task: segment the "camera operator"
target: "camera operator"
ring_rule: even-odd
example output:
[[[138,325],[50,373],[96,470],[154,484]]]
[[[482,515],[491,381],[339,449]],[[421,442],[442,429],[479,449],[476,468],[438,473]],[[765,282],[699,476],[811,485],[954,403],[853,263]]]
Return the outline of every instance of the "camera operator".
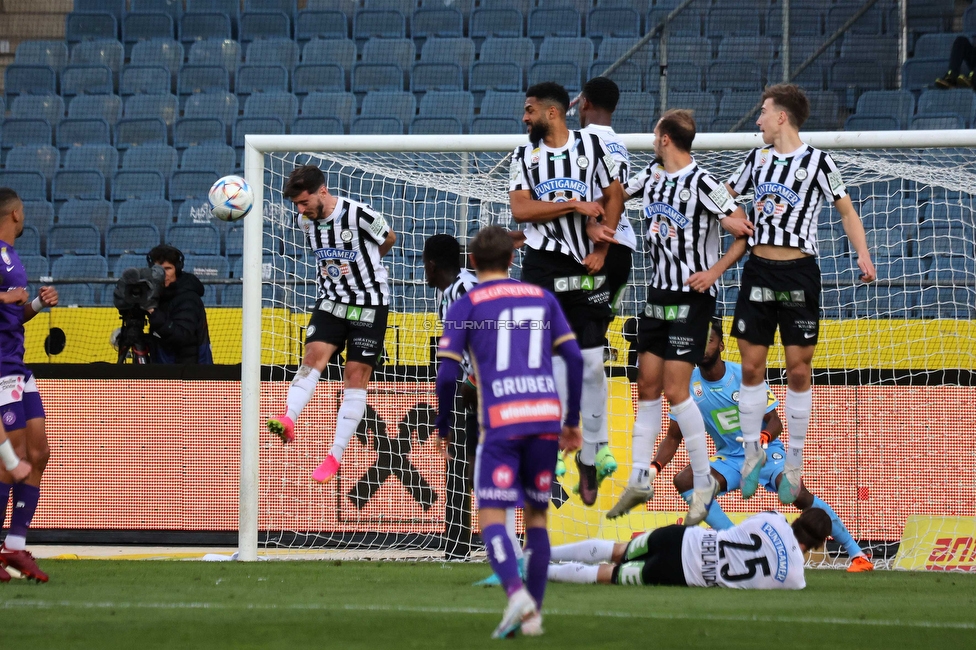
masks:
[[[150,355],[152,363],[213,364],[206,312],[202,299],[204,288],[201,282],[194,274],[183,271],[184,257],[180,249],[167,245],[160,245],[152,249],[147,257],[149,264],[161,267],[165,274],[157,306],[147,309],[150,331]]]

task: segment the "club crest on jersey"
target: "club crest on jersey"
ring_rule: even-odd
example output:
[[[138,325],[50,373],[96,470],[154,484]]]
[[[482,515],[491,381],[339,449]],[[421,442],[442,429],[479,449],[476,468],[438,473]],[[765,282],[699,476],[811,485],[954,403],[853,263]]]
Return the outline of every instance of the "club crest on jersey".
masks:
[[[334,280],[340,278],[343,274],[342,268],[337,264],[328,264],[325,269],[325,272],[328,277]]]
[[[576,162],[577,166],[581,169],[586,169],[589,165],[589,159],[585,156],[579,156]]]
[[[691,192],[687,189],[683,189],[679,193],[678,197],[682,201],[688,201],[691,197]]]
[[[702,386],[700,382],[695,382],[693,385],[693,392],[696,397],[703,397],[704,393]]]
[[[801,181],[805,180],[808,176],[806,169],[800,168],[795,173],[795,178]]]
[[[530,163],[530,167],[534,167],[539,164],[540,154],[540,148],[534,148],[531,153]]]
[[[353,234],[351,230],[346,229],[341,231],[340,235],[340,239],[344,242],[351,242],[353,238]]]
[[[2,247],[0,250],[0,259],[7,265],[11,265],[12,262],[6,247]]]
[[[546,195],[554,192],[563,191],[572,192],[582,196],[586,196],[588,187],[586,183],[582,181],[570,178],[555,178],[540,183],[533,189],[537,199],[541,199]]]
[[[661,202],[656,202],[644,207],[644,213],[646,218],[652,220],[658,216],[664,216],[671,220],[677,227],[684,228],[690,223],[690,219],[668,204]]]
[[[677,231],[670,224],[668,220],[660,220],[652,223],[650,227],[649,234],[653,235],[654,234],[658,235],[661,239],[676,238],[677,236]]]

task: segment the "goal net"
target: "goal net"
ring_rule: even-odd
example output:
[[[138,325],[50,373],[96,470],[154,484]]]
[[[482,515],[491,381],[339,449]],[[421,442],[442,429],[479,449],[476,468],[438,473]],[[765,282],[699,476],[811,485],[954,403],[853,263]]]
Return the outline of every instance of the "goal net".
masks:
[[[243,439],[241,497],[241,558],[253,559],[255,553],[300,557],[337,549],[383,557],[465,557],[478,552],[476,516],[470,515],[462,460],[445,466],[433,442],[435,361],[432,352],[439,334],[435,292],[425,283],[421,255],[425,239],[446,232],[464,243],[481,227],[492,223],[515,229],[508,206],[508,158],[521,136],[302,137],[248,136],[247,176],[259,199],[245,223]],[[951,132],[808,134],[807,142],[831,150],[863,221],[880,280],[864,286],[836,211],[825,205],[818,229],[823,280],[821,340],[814,362],[814,417],[806,445],[805,481],[812,492],[833,506],[855,538],[877,559],[892,558],[900,542],[903,552],[925,552],[928,537],[953,537],[954,518],[976,516],[976,462],[971,451],[976,419],[972,381],[976,275],[974,268],[974,203],[976,139]],[[282,408],[289,383],[302,358],[305,326],[316,299],[316,264],[294,223],[295,211],[281,189],[296,164],[317,164],[324,172],[331,192],[370,204],[387,218],[398,236],[394,249],[385,257],[392,297],[384,357],[370,384],[366,419],[346,451],[338,478],[323,487],[312,481],[311,472],[330,450],[342,388],[339,365],[331,364],[298,422],[296,442],[284,447],[264,431],[264,421]],[[687,509],[670,482],[688,461],[683,448],[657,480],[657,494],[647,507],[611,523],[604,516],[620,495],[630,471],[631,428],[636,406],[636,360],[630,322],[642,309],[650,269],[646,253],[637,252],[622,308],[606,336],[610,446],[621,468],[602,484],[597,505],[587,509],[571,491],[577,480],[573,462],[555,487],[550,529],[554,545],[593,536],[627,541],[635,532],[677,522]],[[750,147],[761,145],[757,135],[701,135],[695,140],[697,162],[721,179],[729,178]],[[766,508],[797,512],[763,492],[747,503],[735,492],[719,500],[734,521]],[[729,334],[742,264],[722,277],[717,304]],[[652,136],[625,136],[635,173],[653,157]],[[775,346],[769,360],[771,388],[782,401],[785,395],[782,348]],[[827,564],[844,562],[844,550],[831,543],[826,554],[811,561]],[[636,231],[645,234],[638,203],[626,206]],[[725,358],[739,360],[734,341],[729,337]],[[959,553],[976,555],[976,542]],[[904,539],[907,521],[913,540]]]

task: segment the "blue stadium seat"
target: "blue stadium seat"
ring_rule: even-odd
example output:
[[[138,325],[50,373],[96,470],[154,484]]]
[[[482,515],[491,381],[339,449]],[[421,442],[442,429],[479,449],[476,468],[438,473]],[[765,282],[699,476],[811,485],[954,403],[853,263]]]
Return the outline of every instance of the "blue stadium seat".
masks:
[[[464,87],[462,67],[456,64],[444,63],[426,63],[422,62],[414,65],[410,74],[410,87],[413,92],[440,91],[461,91]]]
[[[154,12],[165,13],[170,15],[176,23],[183,14],[183,3],[179,0],[131,0],[131,11],[136,12]]]
[[[214,218],[211,213],[209,202],[205,199],[194,198],[183,202],[178,211],[177,216],[176,223],[185,225],[190,224],[204,224],[213,225],[220,230],[227,224]]]
[[[506,92],[490,90],[485,93],[480,106],[479,115],[487,117],[494,117],[520,120],[524,111],[525,98],[524,93],[518,92]]]
[[[668,92],[668,107],[678,107],[693,110],[696,120],[700,120],[705,123],[713,119],[717,113],[717,102],[715,96],[707,93],[685,92]]]
[[[349,127],[355,112],[356,101],[352,93],[335,93],[311,92],[304,100],[302,104],[302,117],[334,117],[339,119],[345,128]]]
[[[291,19],[282,12],[246,12],[241,15],[240,32],[240,41],[246,43],[261,39],[291,39]]]
[[[524,89],[522,68],[515,63],[509,63],[477,62],[471,66],[469,73],[469,87],[472,92],[484,92],[489,90],[506,91],[519,91]]]
[[[161,66],[167,69],[171,76],[175,77],[183,63],[185,54],[183,45],[172,38],[166,39],[155,39],[140,41],[133,46],[130,59],[132,65],[145,66]]]
[[[103,120],[112,126],[122,117],[122,99],[116,95],[108,94],[106,95],[80,95],[75,97],[68,106],[68,117],[72,119],[88,119]]]
[[[705,15],[705,35],[712,38],[720,38],[730,36],[760,38],[760,21],[755,13],[742,6],[720,6],[710,8]]]
[[[819,92],[815,91],[807,91],[807,95],[810,102],[811,114],[809,119],[805,126],[807,131],[822,130],[834,130],[839,128],[839,102],[836,94],[830,91]]]
[[[828,71],[828,78],[827,89],[840,93],[844,93],[846,100],[845,104],[849,109],[853,109],[857,98],[861,92],[872,90],[882,90],[886,88],[886,76],[884,68],[880,62],[866,60],[851,60],[842,58],[832,63]]]
[[[183,201],[191,199],[204,199],[208,196],[210,188],[219,178],[218,174],[214,171],[186,170],[180,170],[173,173],[170,179],[170,188],[169,193],[171,201]]]
[[[653,128],[654,122],[650,121],[657,118],[658,111],[658,100],[657,95],[631,92],[622,92],[614,115],[618,118],[637,119],[641,125],[646,125],[648,129]]]
[[[969,127],[973,125],[976,118],[976,98],[970,89],[952,89],[948,90],[924,90],[918,100],[918,116],[925,116],[935,114],[954,113],[962,120],[965,127]]]
[[[426,40],[421,51],[421,61],[429,63],[455,63],[466,70],[471,67],[474,60],[475,51],[474,44],[470,39],[459,37],[431,37]]]
[[[247,46],[246,59],[248,63],[262,65],[280,65],[291,71],[298,64],[300,51],[298,44],[289,39],[277,38],[266,38],[252,42]]]
[[[27,225],[23,230],[20,237],[17,238],[16,246],[19,254],[24,255],[42,255],[42,238],[35,226]],[[23,200],[24,195],[19,193]]]
[[[207,283],[207,281],[229,278],[230,274],[229,264],[224,257],[217,255],[186,255],[184,265],[186,271],[192,273],[205,283],[203,300],[205,305],[212,306],[217,304],[219,291],[224,286]]]
[[[287,123],[291,123],[298,115],[299,102],[293,94],[284,92],[268,92],[266,93],[255,93],[247,98],[244,108],[244,115],[248,117],[279,117]]]
[[[947,54],[937,58],[912,58],[904,62],[902,76],[902,89],[912,91],[920,91],[932,86],[935,80],[946,73],[947,59]]]
[[[696,63],[707,66],[713,59],[712,52],[712,43],[709,39],[695,36],[675,36],[668,39],[668,56],[669,64],[680,63]]]
[[[186,11],[193,13],[222,13],[226,15],[230,18],[234,33],[236,38],[240,22],[241,8],[241,3],[237,0],[187,0],[186,5]]]
[[[15,190],[23,201],[46,201],[48,198],[46,178],[38,171],[21,171],[1,170],[0,175],[0,187],[8,187]]]
[[[65,39],[69,44],[82,42],[93,39],[117,39],[119,35],[116,17],[104,13],[84,12],[73,12],[65,15]]]
[[[296,0],[244,0],[244,12],[263,11],[279,11],[294,19],[298,12]]]
[[[70,225],[61,225],[55,224],[49,229],[47,237],[47,251],[49,256],[57,256],[69,254],[80,255],[101,255],[101,233],[95,226],[82,224]]]
[[[597,58],[601,60],[616,61],[633,47],[640,40],[636,38],[604,37],[600,42],[597,52]],[[647,43],[628,59],[643,70],[647,68],[657,57],[654,51],[653,43]]]
[[[57,82],[55,70],[49,66],[33,65],[26,65],[14,63],[6,67],[4,74],[4,88],[7,106],[12,103],[13,98],[21,94],[47,95],[52,94],[57,94]]]
[[[54,218],[54,205],[47,201],[27,201],[23,201],[24,207],[25,221],[25,225],[36,228],[40,232],[46,233],[48,228],[53,224]],[[18,238],[17,246],[19,251],[22,246]]]
[[[399,135],[404,133],[403,123],[399,119],[391,117],[361,117],[354,120],[351,128],[350,133],[354,135]]]
[[[948,54],[951,50],[955,40],[960,37],[967,38],[957,33],[927,33],[920,36],[915,44],[914,49],[913,56],[921,58],[947,58]]]
[[[530,66],[528,74],[528,86],[547,81],[554,81],[564,86],[568,92],[577,92],[582,88],[580,68],[574,63],[568,62],[550,62],[538,61]]]
[[[415,117],[410,124],[409,129],[409,134],[442,135],[450,135],[463,133],[462,123],[456,118],[452,117]]]
[[[317,38],[326,39],[343,39],[348,38],[349,32],[347,17],[340,11],[317,11],[305,10],[298,13],[295,31],[296,40],[301,43]]]
[[[225,124],[232,124],[238,116],[239,106],[237,98],[228,92],[224,91],[200,92],[187,98],[183,114],[188,118],[217,118]]]
[[[760,102],[755,93],[747,92],[749,93],[723,93],[718,108],[718,117],[740,118],[744,115],[749,114],[752,119],[758,115],[758,111],[753,109]]]
[[[73,199],[103,199],[105,195],[106,179],[100,172],[91,170],[62,170],[57,172],[52,184],[52,200],[56,203]]]
[[[147,224],[155,226],[160,233],[173,224],[173,217],[172,204],[166,199],[155,199],[123,201],[118,207],[116,218],[118,225],[143,225]],[[106,245],[108,250],[110,238],[106,234]]]
[[[720,91],[761,91],[763,87],[763,71],[758,62],[747,60],[719,60],[709,64],[705,86],[709,92]]]
[[[111,277],[120,277],[123,272],[130,268],[141,268],[146,265],[146,259],[145,255],[140,255],[132,253],[128,253],[113,257],[109,254],[108,259],[110,270]]]
[[[806,91],[819,91],[825,89],[825,74],[824,67],[819,63],[815,62],[796,74],[797,66],[791,66],[790,70],[792,75],[791,82],[797,84]],[[774,61],[770,66],[766,79],[778,82],[782,81],[782,66],[780,61]]]
[[[914,227],[918,225],[919,219],[919,211],[914,199],[901,199],[896,191],[890,196],[863,199],[859,207],[859,213],[866,230],[877,229],[884,229],[894,226],[901,226],[907,233],[914,233]]]
[[[404,89],[404,73],[400,67],[392,64],[356,64],[353,68],[351,90],[357,93],[375,91],[395,91]]]
[[[272,134],[279,135],[285,133],[285,127],[284,123],[280,118],[274,117],[253,118],[251,117],[240,117],[235,123],[233,131],[233,146],[237,149],[242,149],[244,145],[244,135],[249,133],[260,134]]]
[[[63,120],[56,128],[56,146],[61,149],[88,144],[111,144],[111,129],[109,123],[103,119],[74,119],[70,118]]]
[[[882,20],[883,10],[879,4],[875,4],[850,27],[848,33],[860,35],[881,35],[883,24]],[[845,2],[831,7],[827,11],[825,27],[827,34],[831,34],[843,26],[861,7],[862,2]]]
[[[518,65],[524,72],[535,61],[535,47],[529,38],[500,38],[494,37],[488,39],[482,44],[479,62],[488,63],[502,63]]]
[[[235,85],[235,90],[238,96],[242,96],[257,92],[281,91],[288,92],[288,86],[289,76],[288,71],[285,67],[278,65],[268,65],[244,64],[238,68]]]
[[[305,117],[303,116],[296,119],[292,124],[289,132],[293,134],[304,135],[341,135],[345,133],[342,123],[338,118],[324,117]]]
[[[174,148],[164,144],[148,144],[137,147],[133,147],[125,151],[122,161],[122,169],[128,171],[155,171],[160,173],[163,177],[168,178],[175,170],[177,166],[177,153]]]
[[[696,6],[689,6],[664,27],[670,36],[697,37],[702,36],[702,17]],[[652,30],[665,21],[668,15],[674,7],[668,8],[655,8],[650,10],[647,15],[645,32]]]
[[[103,65],[107,67],[115,74],[120,71],[125,57],[122,45],[118,40],[91,40],[78,43],[71,51],[70,64],[75,65]]]
[[[931,113],[924,115],[918,115],[912,119],[909,128],[911,130],[929,130],[960,129],[965,128],[965,124],[962,118],[955,113]]]
[[[240,44],[236,41],[223,38],[213,38],[194,42],[189,51],[188,58],[188,64],[193,65],[220,66],[230,75],[235,73],[242,60],[242,54]]]
[[[75,0],[74,5],[74,10],[79,12],[100,13],[106,13],[110,14],[118,20],[122,18],[126,10],[126,4],[125,0]]]
[[[362,47],[362,63],[375,64],[392,64],[397,66],[402,70],[408,70],[414,64],[416,57],[416,48],[414,42],[410,39],[403,38],[397,39],[372,38]]]
[[[212,39],[230,39],[234,37],[231,25],[231,19],[226,13],[201,12],[184,14],[179,20],[178,33],[179,40],[185,45],[190,45],[197,41]]]
[[[758,63],[765,71],[773,57],[775,48],[771,39],[765,38],[725,36],[719,41],[717,57],[718,61],[739,60],[748,60]]]
[[[151,223],[131,223],[114,225],[109,227],[106,232],[106,255],[110,258],[126,255],[142,255],[142,262],[139,266],[145,265],[145,256],[154,247],[160,244],[160,231]]]
[[[41,40],[23,40],[18,45],[15,52],[14,64],[27,65],[38,65],[51,67],[54,71],[59,73],[68,64],[68,50],[67,45],[64,41]]]
[[[155,144],[168,144],[168,129],[166,123],[161,118],[124,118],[117,123],[115,130],[115,145],[121,151],[131,147]]]
[[[493,9],[481,7],[473,11],[471,15],[469,32],[472,39],[482,39],[492,37],[500,37],[515,38],[524,36],[524,21],[523,14],[516,9],[508,8]]]
[[[894,118],[899,126],[895,128],[903,129],[907,128],[915,111],[915,98],[911,93],[903,90],[895,90],[893,91],[869,91],[864,93],[858,98],[857,113],[861,113],[877,115],[887,115]]]
[[[581,18],[579,12],[571,8],[559,7],[538,7],[530,11],[528,16],[527,35],[531,38],[539,39],[549,36],[564,36],[569,37],[581,35]]]
[[[93,225],[102,232],[111,224],[114,214],[112,204],[103,198],[98,199],[70,199],[60,207],[58,214],[58,223],[70,225]]]
[[[963,227],[957,224],[953,227],[939,224],[923,223],[918,229],[916,253],[919,257],[944,256],[952,256],[973,258],[974,254],[973,247],[973,230],[971,226]]]
[[[631,8],[620,6],[618,7],[598,7],[589,11],[586,23],[586,32],[588,37],[640,37],[641,14]]]
[[[220,255],[220,234],[215,226],[204,224],[178,224],[170,227],[165,234],[166,243],[180,249],[186,255]]]
[[[294,69],[292,84],[295,95],[305,95],[311,92],[344,92],[346,88],[346,75],[342,67],[332,64],[300,64]]]
[[[339,65],[347,71],[351,69],[356,60],[357,55],[356,46],[352,40],[344,39],[329,40],[325,39],[313,39],[304,45],[302,52],[302,62],[308,64],[314,64],[329,63]]]
[[[404,38],[406,34],[406,20],[403,14],[398,11],[390,10],[376,10],[362,9],[355,12],[353,23],[353,38],[360,42],[373,37],[394,38]]]
[[[840,55],[842,59],[854,62],[874,62],[882,66],[885,87],[893,87],[896,83],[896,79],[898,56],[898,40],[890,36],[869,36],[859,35],[845,38],[841,46]]]
[[[959,288],[935,287],[923,287],[920,300],[920,314],[922,319],[936,318],[966,320],[971,320],[976,317],[976,310],[973,306],[976,302],[976,298],[973,287]]]
[[[227,143],[227,125],[217,118],[181,118],[174,126],[174,147],[181,149],[204,143],[213,142]]]
[[[583,37],[566,37],[548,36],[543,40],[539,50],[539,61],[546,62],[562,62],[567,61],[575,63],[581,70],[588,70],[594,59],[594,49],[591,39]]]
[[[791,36],[820,36],[823,32],[824,16],[820,7],[801,4],[791,5],[790,10],[790,30]],[[767,36],[782,38],[782,9],[779,5],[769,9],[766,15],[765,26],[765,32]]]
[[[401,125],[409,124],[416,114],[416,101],[412,93],[402,92],[395,92],[375,91],[367,94],[363,100],[361,114],[363,118],[381,118],[390,117],[398,119]]]
[[[165,178],[157,171],[132,171],[124,170],[116,173],[112,182],[112,199],[115,204],[125,201],[137,200],[166,199],[166,194]]]
[[[181,170],[202,170],[211,171],[221,176],[228,175],[234,171],[235,159],[235,153],[232,147],[224,144],[214,143],[207,143],[186,149],[183,154],[180,166]]]
[[[478,117],[473,120],[470,130],[471,134],[524,134],[525,130],[524,126],[520,120],[513,118],[487,117]]]
[[[40,278],[50,276],[50,269],[47,258],[43,256],[34,254],[26,255],[21,254],[19,257],[24,267],[28,277],[33,282],[38,282]],[[18,249],[20,247],[18,241]]]
[[[136,95],[128,98],[125,103],[124,116],[129,119],[158,119],[166,125],[171,126],[179,115],[179,108],[178,101],[175,95],[168,94],[166,95]]]
[[[0,145],[4,149],[8,149],[14,146],[29,145],[46,145],[52,143],[52,126],[44,119],[18,119],[10,118],[5,121],[0,132]]]
[[[13,171],[37,171],[43,174],[48,181],[52,180],[60,165],[60,155],[58,149],[49,145],[39,145],[37,146],[23,146],[15,147],[8,152],[5,163],[6,169]]]
[[[122,21],[122,40],[125,45],[130,47],[141,41],[153,39],[173,39],[175,35],[175,27],[173,18],[169,14],[152,12],[136,12],[127,14]]]
[[[958,286],[963,286],[971,284],[976,276],[976,261],[971,257],[948,257],[936,255],[930,258],[931,264],[927,271],[927,279],[934,284],[941,287]]]
[[[171,90],[171,75],[167,68],[160,66],[127,65],[123,69],[120,77],[119,88],[119,94],[125,97],[139,94],[160,95],[169,94]]]
[[[599,60],[590,65],[588,78],[591,79],[597,76],[607,76],[615,82],[621,92],[639,92],[643,89],[644,79],[643,71],[635,64],[629,61],[626,61],[619,65],[613,72],[608,75],[604,75],[605,70],[607,70],[614,61],[606,60]]]
[[[177,84],[178,94],[181,97],[203,92],[228,92],[230,88],[230,75],[222,66],[208,65],[185,65],[180,70]]]
[[[113,72],[105,65],[67,65],[61,75],[61,95],[66,98],[81,94],[112,94],[114,90]]]
[[[858,113],[848,117],[845,121],[844,130],[849,131],[875,131],[898,130],[902,128],[897,119],[890,115],[882,115],[870,113]]]
[[[14,98],[11,108],[11,116],[16,119],[44,119],[50,124],[57,124],[65,116],[65,108],[63,100],[57,95],[46,94],[44,95],[20,95]]]
[[[65,305],[77,305],[82,306],[98,304],[102,293],[103,285],[99,284],[79,283],[66,283],[65,280],[75,278],[108,278],[107,260],[103,257],[96,254],[91,255],[67,255],[54,261],[51,268],[51,274],[58,284],[59,302]],[[105,291],[110,296],[111,290],[106,286]]]
[[[463,16],[459,10],[443,5],[439,8],[422,8],[414,11],[411,21],[411,34],[413,38],[425,38],[438,37],[443,38],[463,36]]]
[[[866,232],[868,247],[872,254],[872,260],[876,257],[895,257],[897,258],[906,256],[905,243],[905,236],[900,226],[893,225],[883,229],[873,229]]]
[[[668,87],[669,91],[697,93],[703,90],[702,68],[700,64],[676,60],[668,65]],[[660,84],[660,69],[653,67],[648,70],[646,81],[646,87],[656,89]],[[707,65],[703,68],[707,70]]]

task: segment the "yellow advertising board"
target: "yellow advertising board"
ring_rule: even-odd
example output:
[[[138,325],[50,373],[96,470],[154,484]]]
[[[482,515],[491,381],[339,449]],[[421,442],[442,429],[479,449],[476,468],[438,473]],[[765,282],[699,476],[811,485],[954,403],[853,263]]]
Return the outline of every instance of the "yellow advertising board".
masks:
[[[976,517],[944,517],[917,515],[911,515],[907,519],[898,552],[895,561],[895,568],[909,570],[948,571],[976,571]]]

